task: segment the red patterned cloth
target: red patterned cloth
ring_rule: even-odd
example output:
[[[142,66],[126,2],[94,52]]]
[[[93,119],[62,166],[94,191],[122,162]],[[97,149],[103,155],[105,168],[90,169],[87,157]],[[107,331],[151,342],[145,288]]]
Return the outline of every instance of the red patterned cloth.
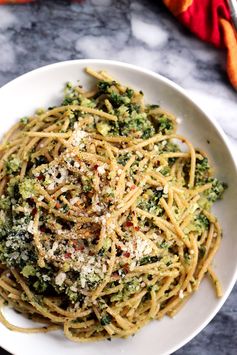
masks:
[[[179,21],[187,27],[197,36],[202,40],[211,43],[217,47],[227,49],[227,71],[230,81],[235,89],[237,89],[237,33],[231,21],[230,10],[226,0],[163,0],[166,5]]]

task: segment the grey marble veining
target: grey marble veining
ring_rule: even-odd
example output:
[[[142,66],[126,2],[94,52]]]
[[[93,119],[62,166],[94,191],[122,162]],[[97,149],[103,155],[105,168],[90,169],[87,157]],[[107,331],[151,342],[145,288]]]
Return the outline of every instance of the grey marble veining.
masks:
[[[231,87],[228,81],[225,70],[225,53],[197,40],[172,17],[159,0],[86,0],[80,4],[71,4],[67,1],[49,1],[45,0],[33,5],[11,6],[0,6],[0,86],[21,74],[40,66],[59,61],[80,58],[99,58],[114,59],[132,63],[151,69],[173,80],[185,88],[201,106],[208,110],[211,114],[220,124],[230,139],[237,158],[237,94]],[[227,302],[211,323],[195,339],[175,353],[179,355],[206,355],[237,354],[237,287],[235,287]]]

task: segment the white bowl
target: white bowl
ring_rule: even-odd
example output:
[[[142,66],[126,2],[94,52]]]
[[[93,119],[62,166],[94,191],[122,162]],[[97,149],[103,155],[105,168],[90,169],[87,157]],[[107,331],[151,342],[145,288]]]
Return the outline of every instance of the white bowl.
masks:
[[[114,355],[129,354],[144,355],[167,354],[176,350],[192,339],[196,335],[207,325],[224,303],[236,281],[237,275],[237,241],[236,237],[237,223],[236,213],[237,197],[237,172],[228,142],[223,132],[188,96],[180,87],[169,80],[153,72],[131,65],[114,61],[98,60],[77,60],[54,64],[30,72],[12,81],[0,89],[0,131],[1,135],[20,117],[33,113],[36,108],[52,106],[60,102],[62,97],[64,84],[68,81],[76,82],[78,78],[84,86],[89,86],[92,81],[83,71],[84,67],[89,66],[96,70],[103,69],[119,81],[143,91],[147,102],[159,104],[182,119],[178,131],[187,137],[197,146],[206,150],[216,169],[216,175],[229,185],[222,201],[215,203],[214,212],[219,219],[223,228],[224,236],[219,250],[214,261],[214,268],[222,283],[224,295],[221,299],[217,299],[208,280],[203,281],[198,292],[192,296],[190,300],[174,319],[165,318],[160,321],[153,321],[142,329],[136,336],[125,339],[85,344],[79,344],[71,342],[65,339],[62,332],[54,332],[46,334],[24,334],[11,332],[0,324],[0,346],[17,355],[39,355],[43,354],[72,355]],[[6,314],[17,324],[29,325],[29,321],[25,320],[13,311],[7,309]]]

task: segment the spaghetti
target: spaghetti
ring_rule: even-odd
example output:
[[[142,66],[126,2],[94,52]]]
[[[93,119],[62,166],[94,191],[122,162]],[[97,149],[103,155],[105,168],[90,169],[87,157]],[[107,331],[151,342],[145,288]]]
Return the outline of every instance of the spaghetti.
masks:
[[[24,117],[7,132],[0,147],[0,293],[2,301],[35,321],[44,323],[43,327],[25,329],[9,324],[1,311],[0,319],[9,329],[28,332],[45,331],[63,328],[66,337],[74,341],[85,342],[114,337],[125,337],[133,334],[152,319],[159,319],[166,315],[173,316],[197,289],[204,276],[208,272],[216,288],[217,296],[221,296],[221,286],[210,264],[221,242],[221,230],[217,220],[210,212],[212,203],[222,197],[225,185],[214,178],[205,153],[194,148],[190,141],[176,133],[176,119],[157,105],[145,105],[143,94],[116,82],[105,73],[87,69],[88,73],[97,79],[96,87],[87,93],[82,87],[68,83],[65,90],[65,96],[61,106],[38,111],[32,117]]]

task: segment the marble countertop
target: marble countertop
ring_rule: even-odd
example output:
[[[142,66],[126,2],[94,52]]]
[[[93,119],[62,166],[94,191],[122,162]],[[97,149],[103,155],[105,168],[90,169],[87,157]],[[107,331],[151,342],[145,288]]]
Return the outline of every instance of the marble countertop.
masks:
[[[176,22],[172,16],[158,0],[86,0],[79,5],[60,0],[56,1],[45,1],[33,5],[9,6],[0,6],[0,86],[21,74],[40,66],[59,61],[80,58],[102,58],[119,60],[139,65],[155,71],[173,80],[185,88],[200,105],[220,124],[230,140],[237,159],[237,94],[231,87],[228,81],[225,70],[225,53],[195,39],[189,32]],[[235,287],[222,309],[207,327],[195,338],[174,354],[181,355],[189,354],[194,355],[214,355],[224,354],[233,355],[237,353],[237,287]]]

